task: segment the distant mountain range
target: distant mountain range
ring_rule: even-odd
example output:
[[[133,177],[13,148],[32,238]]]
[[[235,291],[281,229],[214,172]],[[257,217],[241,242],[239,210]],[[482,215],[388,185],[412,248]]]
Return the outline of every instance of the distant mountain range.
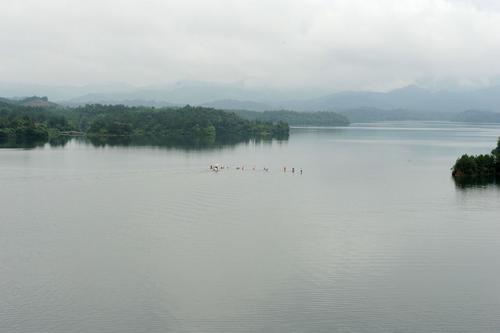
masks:
[[[218,100],[211,102],[205,103],[204,102],[202,106],[220,109],[225,110],[238,110],[259,111],[266,111],[276,109],[269,104],[264,103],[260,102],[250,101],[243,101],[228,99],[223,100]]]
[[[411,86],[387,92],[375,92],[363,91],[341,92],[325,95],[315,96],[314,91],[283,91],[249,88],[242,84],[225,84],[198,82],[180,82],[173,85],[137,87],[125,84],[107,84],[93,86],[71,87],[57,87],[0,83],[0,96],[10,97],[37,96],[48,96],[50,100],[61,104],[74,106],[94,103],[154,106],[199,105],[224,109],[240,109],[256,111],[274,110],[319,111],[340,111],[361,108],[374,108],[384,110],[409,110],[419,112],[459,112],[467,110],[476,110],[500,112],[500,85],[481,89],[462,91],[433,91],[415,86]]]
[[[411,86],[383,93],[379,92],[343,92],[317,97],[295,98],[295,96],[284,93],[271,91],[258,91],[235,85],[192,85],[188,84],[160,89],[139,89],[127,92],[113,93],[92,93],[69,99],[61,102],[70,105],[80,105],[90,103],[121,104],[134,105],[163,106],[183,105],[187,104],[208,106],[223,109],[240,109],[256,111],[274,110],[319,111],[339,111],[358,108],[375,108],[385,110],[401,109],[426,112],[458,112],[471,109],[478,110],[500,112],[500,86],[470,91],[431,91],[415,86]]]
[[[159,86],[136,87],[125,84],[106,84],[94,86],[70,87],[56,87],[29,85],[11,85],[0,82],[0,96],[10,97],[39,95],[46,96],[62,105],[74,106],[97,103],[104,104],[122,104],[132,106],[174,107],[189,104],[228,110],[243,110],[256,111],[279,110],[308,111],[332,111],[342,113],[352,121],[371,121],[380,120],[423,119],[432,120],[455,119],[450,113],[457,114],[466,111],[460,119],[488,119],[496,122],[496,113],[500,112],[500,86],[464,91],[433,91],[413,85],[387,92],[374,92],[362,91],[342,92],[316,97],[312,91],[280,91],[248,88],[243,83],[223,84],[204,82],[180,82],[175,84]]]
[[[341,110],[365,107],[370,107],[385,110],[403,109],[415,111],[430,112],[458,112],[470,109],[489,111],[500,111],[500,86],[483,89],[468,91],[431,91],[415,86],[410,86],[384,93],[372,92],[343,92],[304,101],[296,101],[285,105],[285,108],[291,108],[299,110]]]
[[[285,121],[292,125],[337,126],[342,126],[351,123],[386,121],[446,121],[480,123],[500,123],[500,112],[476,110],[468,110],[460,112],[430,111],[415,111],[404,109],[393,109],[389,110],[365,107],[346,109],[339,112],[325,111],[292,111],[278,110],[266,111],[265,104],[250,102],[236,102],[232,100],[221,100],[220,102],[208,103],[203,106],[218,109],[224,109],[224,105],[228,105],[228,111],[232,111],[246,119],[268,121]],[[2,104],[6,105],[13,104],[19,106],[58,109],[64,109],[64,106],[49,101],[47,97],[40,97],[34,96],[25,98],[0,98],[0,113]],[[126,104],[131,106],[160,107],[179,108],[173,104],[166,105],[153,101],[143,102],[139,100],[127,100],[128,103],[119,103],[96,101],[96,103],[113,104]],[[250,107],[259,110],[253,112]]]

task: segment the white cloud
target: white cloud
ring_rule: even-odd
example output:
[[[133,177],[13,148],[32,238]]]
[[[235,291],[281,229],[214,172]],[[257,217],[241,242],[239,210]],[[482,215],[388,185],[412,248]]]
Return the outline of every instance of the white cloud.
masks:
[[[248,84],[262,87],[297,88],[320,88],[324,90],[365,89],[387,89],[417,82],[453,81],[468,84],[484,84],[500,74],[500,15],[499,6],[492,0],[264,0],[245,1],[229,0],[125,0],[66,0],[3,0],[0,4],[0,80],[55,84],[80,84],[104,81],[122,81],[137,84],[151,84],[185,79],[215,81],[244,81]]]

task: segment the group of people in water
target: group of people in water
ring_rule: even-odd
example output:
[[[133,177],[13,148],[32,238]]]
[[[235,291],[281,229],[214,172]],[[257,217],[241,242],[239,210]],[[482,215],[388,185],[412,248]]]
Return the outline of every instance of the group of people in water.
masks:
[[[218,172],[225,169],[230,169],[230,167],[224,165],[216,164],[214,165],[210,165],[210,170],[214,172]],[[297,169],[293,166],[291,169],[287,169],[287,165],[282,168],[282,170],[285,174],[288,170],[290,170],[293,175],[296,172],[300,174],[301,176],[303,173],[303,168]],[[243,165],[244,166],[238,166],[234,168],[237,170],[245,171],[245,166]],[[265,167],[264,166],[261,170],[265,172],[269,172],[269,168]],[[252,171],[256,171],[258,169],[254,165],[251,169]],[[248,167],[247,170],[249,169]]]
[[[296,171],[300,173],[301,176],[303,173],[303,169],[301,168]],[[291,173],[295,173],[296,170],[293,166],[291,169]],[[283,172],[285,173],[287,172],[287,168],[285,165],[283,168]]]

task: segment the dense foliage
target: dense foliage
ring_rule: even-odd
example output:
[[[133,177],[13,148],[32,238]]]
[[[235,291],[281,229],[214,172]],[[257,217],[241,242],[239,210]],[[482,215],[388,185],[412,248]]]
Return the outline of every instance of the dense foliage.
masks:
[[[186,106],[182,108],[167,108],[129,107],[121,105],[91,105],[75,108],[64,108],[52,105],[38,106],[25,106],[18,103],[10,103],[3,100],[0,103],[0,143],[11,142],[45,142],[61,134],[72,132],[78,132],[92,138],[96,141],[103,142],[110,140],[118,142],[124,142],[132,140],[144,143],[148,141],[152,144],[167,143],[206,145],[229,141],[236,142],[251,139],[287,138],[289,133],[288,124],[280,121],[274,122],[244,119],[234,113],[207,108]],[[30,103],[37,102],[30,99]]]
[[[32,107],[6,103],[0,100],[0,142],[12,141],[21,143],[28,142],[47,141],[50,136],[56,136],[59,132],[72,130],[73,128],[65,117],[59,113],[59,110],[49,110],[43,107]]]
[[[294,126],[345,126],[349,125],[349,120],[343,115],[333,112],[299,112],[282,110],[280,111],[267,111],[263,112],[240,110],[233,111],[244,119],[272,122],[282,121]]]
[[[245,120],[235,114],[213,109],[187,106],[182,108],[170,109],[131,108],[120,106],[89,106],[78,110],[82,116],[80,119],[85,119],[85,115],[89,112],[98,114],[90,124],[87,133],[91,136],[130,136],[163,138],[168,141],[173,141],[208,144],[214,143],[218,140],[232,139],[237,140],[256,138],[286,138],[288,134],[288,125],[282,122],[275,123]]]
[[[494,177],[500,177],[500,137],[496,147],[491,154],[485,154],[473,156],[465,154],[458,159],[452,169],[452,173],[453,177],[458,178]]]

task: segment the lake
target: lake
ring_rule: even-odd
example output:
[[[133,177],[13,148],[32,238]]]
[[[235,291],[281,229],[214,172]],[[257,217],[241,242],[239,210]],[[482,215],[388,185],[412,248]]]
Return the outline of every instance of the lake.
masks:
[[[500,126],[426,122],[369,123],[343,128],[293,128],[288,141],[254,142],[210,149],[185,149],[121,146],[96,147],[82,140],[72,140],[63,146],[0,150],[0,332],[305,332],[499,332],[500,321],[500,185],[460,187],[450,177],[450,167],[462,153],[489,153],[495,146]],[[219,163],[230,167],[217,173],[209,171],[209,165]]]

